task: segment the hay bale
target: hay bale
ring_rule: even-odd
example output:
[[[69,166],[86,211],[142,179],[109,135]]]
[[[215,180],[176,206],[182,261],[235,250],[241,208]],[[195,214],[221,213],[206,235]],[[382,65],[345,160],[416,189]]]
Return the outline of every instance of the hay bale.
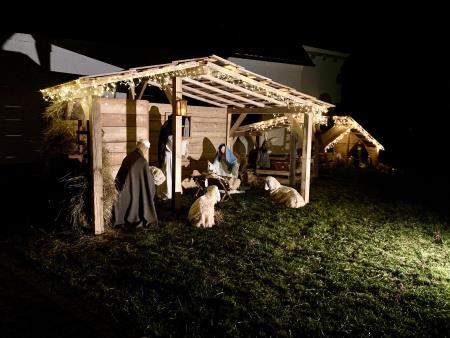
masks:
[[[59,202],[59,207],[58,214],[56,218],[59,227],[63,228],[68,225],[74,232],[82,233],[84,229],[90,228],[91,220],[91,215],[90,194],[88,174],[87,172],[79,171],[72,171],[58,180],[63,186],[64,193],[63,197]]]
[[[64,120],[68,119],[68,102],[64,101],[55,101],[50,104],[45,110],[42,117],[52,120]]]
[[[104,143],[102,149],[102,164],[103,186],[103,213],[104,223],[106,227],[110,227],[112,222],[112,212],[114,203],[118,196],[118,192],[115,183],[115,179],[111,172],[111,167],[110,154]]]
[[[52,156],[56,154],[71,154],[76,153],[78,149],[76,129],[77,129],[77,121],[63,120],[52,120],[49,125],[44,131],[43,147],[42,150],[45,156]]]

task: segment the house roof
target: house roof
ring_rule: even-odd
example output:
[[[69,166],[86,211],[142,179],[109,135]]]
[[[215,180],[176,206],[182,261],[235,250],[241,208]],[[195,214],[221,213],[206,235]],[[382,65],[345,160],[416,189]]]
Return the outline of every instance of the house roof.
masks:
[[[352,133],[358,137],[366,146],[371,147],[375,147],[380,150],[384,150],[384,147],[374,138],[360,125],[350,116],[333,116],[334,126],[323,134],[322,135],[322,141],[325,150],[333,147],[337,143],[350,133]]]
[[[124,67],[129,67],[131,62],[150,62],[156,64],[169,62],[175,59],[181,59],[194,58],[214,54],[225,58],[236,57],[266,61],[310,66],[314,65],[301,43],[284,43],[262,40],[242,36],[242,30],[238,27],[223,27],[222,31],[214,33],[215,39],[206,43],[191,40],[175,44],[168,44],[166,39],[152,37],[152,45],[143,43],[148,37],[146,32],[134,34],[123,39],[119,39],[114,35],[94,35],[81,32],[53,32],[45,34],[39,33],[31,33],[36,40],[50,42],[57,45],[103,61]],[[192,32],[197,31],[191,27]]]
[[[292,64],[298,65],[313,66],[315,65],[311,60],[308,54],[305,50],[302,45],[284,45],[286,46],[260,47],[250,47],[238,48],[230,51],[230,56],[242,58],[273,62]]]
[[[249,71],[238,65],[215,55],[207,57],[175,61],[171,63],[135,68],[114,73],[80,77],[79,79],[41,90],[45,100],[71,100],[91,95],[102,95],[108,91],[113,92],[118,83],[126,84],[131,88],[137,86],[142,82],[158,87],[164,90],[172,90],[172,77],[182,77],[182,96],[205,102],[211,105],[221,107],[236,107],[240,108],[249,107],[288,107],[294,112],[300,112],[309,111],[321,116],[325,112],[333,105],[279,83],[275,82],[268,78]]]

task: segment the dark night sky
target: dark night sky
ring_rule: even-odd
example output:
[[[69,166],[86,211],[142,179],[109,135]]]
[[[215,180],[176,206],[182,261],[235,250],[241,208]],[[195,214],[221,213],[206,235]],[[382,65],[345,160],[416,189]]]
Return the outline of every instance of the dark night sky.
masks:
[[[146,64],[144,54],[129,53],[127,48],[150,44],[154,47],[164,48],[171,45],[175,39],[180,50],[219,49],[229,47],[243,47],[286,48],[286,46],[306,44],[350,53],[342,77],[342,105],[336,109],[338,113],[350,114],[359,122],[387,148],[384,155],[387,161],[399,166],[420,168],[425,162],[417,160],[422,156],[437,158],[445,156],[446,133],[445,129],[448,125],[450,112],[449,88],[450,64],[445,58],[446,27],[439,10],[430,11],[421,8],[412,13],[411,8],[392,10],[365,8],[357,8],[358,14],[347,12],[344,16],[337,12],[326,16],[302,15],[296,16],[273,10],[262,4],[260,15],[253,19],[231,20],[221,17],[196,20],[189,16],[189,24],[174,26],[169,19],[152,21],[153,26],[144,21],[134,24],[131,30],[125,29],[128,25],[123,23],[107,30],[76,32],[70,33],[52,30],[42,33],[55,37],[89,41],[100,55],[104,44],[119,43],[114,59],[121,60],[124,68]],[[264,13],[273,15],[265,17]]]

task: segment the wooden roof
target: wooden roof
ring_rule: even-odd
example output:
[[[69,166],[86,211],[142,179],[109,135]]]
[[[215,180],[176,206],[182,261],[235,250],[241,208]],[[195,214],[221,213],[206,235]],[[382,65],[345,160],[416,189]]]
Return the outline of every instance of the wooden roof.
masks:
[[[232,136],[249,135],[260,135],[265,132],[272,129],[281,128],[291,128],[291,122],[288,116],[284,115],[285,116],[280,116],[254,123],[242,125],[235,130],[232,134]],[[297,123],[298,126],[303,126],[304,116],[303,118],[303,113],[293,114],[293,117]],[[314,120],[314,123],[325,124],[327,123],[327,119],[326,115]],[[286,113],[282,110],[278,111],[274,110],[273,113],[276,114],[281,114]],[[257,109],[254,110],[257,112]]]
[[[350,133],[354,133],[366,146],[378,148],[380,150],[384,150],[384,147],[374,138],[360,125],[350,116],[333,116],[334,126],[323,134],[322,135],[322,142],[325,149],[331,148],[345,136]]]
[[[334,126],[330,129],[322,134],[321,138],[325,149],[333,147],[335,143],[336,143],[346,135],[351,132],[355,134],[367,146],[372,147],[376,147],[381,150],[384,150],[384,147],[350,116],[333,116]],[[281,116],[266,120],[241,126],[235,130],[232,136],[247,135],[259,135],[266,131],[277,128],[283,128],[291,126],[288,116]],[[300,126],[303,124],[303,114],[296,114],[295,118]],[[315,122],[322,124],[326,124],[325,117]]]
[[[92,95],[102,95],[108,91],[113,92],[117,83],[124,83],[133,88],[142,83],[156,86],[164,90],[171,90],[173,77],[182,77],[182,84],[183,96],[199,100],[214,106],[243,108],[250,107],[278,107],[301,108],[320,115],[334,105],[319,100],[309,95],[300,92],[292,88],[273,81],[268,78],[249,71],[242,67],[225,59],[213,55],[208,57],[175,61],[171,63],[130,69],[114,73],[80,77],[79,79],[48,88],[41,91],[46,100],[71,100]]]

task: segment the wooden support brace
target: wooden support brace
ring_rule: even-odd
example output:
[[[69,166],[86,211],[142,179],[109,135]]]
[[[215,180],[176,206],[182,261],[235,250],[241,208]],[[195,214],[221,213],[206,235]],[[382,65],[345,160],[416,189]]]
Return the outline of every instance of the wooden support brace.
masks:
[[[92,185],[92,215],[94,226],[95,234],[102,234],[104,231],[103,206],[103,187],[102,164],[102,142],[101,115],[100,106],[101,98],[97,96],[92,99],[90,118],[90,126],[91,138],[90,145]]]
[[[312,127],[313,117],[308,112],[304,116],[304,132],[302,154],[301,191],[301,194],[305,201],[305,204],[309,202],[310,179],[311,163],[311,154],[312,132]]]
[[[181,199],[182,189],[181,180],[182,158],[181,153],[182,131],[182,116],[177,116],[177,100],[182,100],[182,78],[178,77],[173,77],[172,96],[172,112],[173,116],[172,123],[173,140],[172,157],[172,207],[176,210],[181,210]]]

